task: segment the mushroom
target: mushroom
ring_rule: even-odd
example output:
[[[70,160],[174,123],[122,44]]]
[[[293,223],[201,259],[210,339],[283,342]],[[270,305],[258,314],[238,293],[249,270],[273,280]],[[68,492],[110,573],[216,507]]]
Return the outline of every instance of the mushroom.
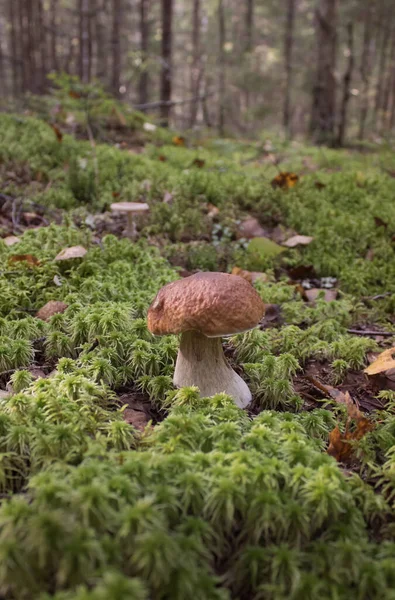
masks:
[[[147,203],[125,202],[120,202],[111,204],[111,210],[114,212],[122,212],[127,214],[127,222],[126,235],[133,239],[136,237],[136,227],[133,216],[135,214],[143,212],[147,212],[149,210],[149,206]]]
[[[211,396],[217,393],[224,392],[233,398],[237,405],[243,408],[251,402],[252,396],[247,384],[227,363],[222,348],[221,337],[243,332],[256,327],[264,314],[264,304],[257,292],[246,280],[236,275],[211,272],[201,272],[166,285],[160,290],[148,310],[148,328],[153,335],[181,334],[180,348],[177,358],[173,382],[176,387],[197,386],[202,396]]]

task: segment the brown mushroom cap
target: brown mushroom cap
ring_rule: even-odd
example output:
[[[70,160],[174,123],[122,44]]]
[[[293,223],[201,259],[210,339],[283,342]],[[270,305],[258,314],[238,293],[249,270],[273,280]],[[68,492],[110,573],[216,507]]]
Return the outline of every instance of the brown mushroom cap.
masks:
[[[238,276],[223,273],[207,272],[202,272],[166,285],[157,294],[148,311],[148,329],[155,335],[177,334],[187,331],[196,330],[208,337],[218,337],[235,334],[251,329],[256,326],[264,315],[264,304],[257,292],[246,280]]]
[[[111,211],[130,213],[145,212],[149,210],[149,206],[147,203],[125,202],[115,203],[111,204]]]

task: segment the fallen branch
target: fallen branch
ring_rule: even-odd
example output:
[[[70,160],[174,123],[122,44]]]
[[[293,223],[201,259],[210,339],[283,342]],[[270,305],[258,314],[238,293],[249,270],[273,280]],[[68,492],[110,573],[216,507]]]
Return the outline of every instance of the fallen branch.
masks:
[[[352,329],[348,329],[347,332],[351,334],[363,336],[379,336],[390,337],[395,336],[394,332],[381,331],[363,330]]]
[[[202,96],[195,97],[187,99],[174,101],[160,101],[149,103],[134,105],[133,108],[137,110],[149,109],[152,108],[152,109],[159,108],[164,106],[168,106],[181,105],[195,102],[201,100],[205,100],[207,97],[215,95],[213,91],[212,93],[206,94]]]

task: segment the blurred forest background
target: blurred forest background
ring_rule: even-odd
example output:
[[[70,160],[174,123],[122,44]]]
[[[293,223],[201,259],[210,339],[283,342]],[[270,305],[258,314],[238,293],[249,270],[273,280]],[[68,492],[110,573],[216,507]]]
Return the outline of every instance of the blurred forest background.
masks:
[[[53,72],[77,75],[84,84],[100,81],[105,90],[129,105],[158,116],[162,124],[184,129],[199,127],[215,128],[221,135],[253,136],[263,130],[283,131],[288,137],[309,136],[314,142],[338,145],[357,140],[375,140],[390,137],[395,125],[395,37],[394,0],[205,0],[0,0],[0,100],[3,106],[27,107],[30,96],[48,94],[52,85],[48,75]]]

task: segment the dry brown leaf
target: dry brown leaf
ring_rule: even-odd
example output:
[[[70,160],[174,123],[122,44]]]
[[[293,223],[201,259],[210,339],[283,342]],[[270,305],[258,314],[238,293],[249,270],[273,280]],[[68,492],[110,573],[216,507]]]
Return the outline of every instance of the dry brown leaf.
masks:
[[[312,242],[314,238],[310,236],[300,235],[296,235],[292,237],[283,242],[282,245],[291,248],[293,248],[299,245],[303,245],[304,246],[308,245]]]
[[[82,246],[74,246],[72,247],[66,248],[61,251],[55,258],[56,261],[70,260],[71,259],[82,258],[87,252],[87,250]]]
[[[335,388],[330,388],[337,391],[336,401],[346,404],[348,417],[344,434],[341,433],[338,424],[332,431],[329,436],[329,444],[327,452],[339,462],[343,462],[351,457],[353,450],[351,442],[360,440],[365,434],[374,429],[375,424],[364,416],[352,400],[350,395],[347,391],[345,394]],[[355,420],[356,427],[350,431],[351,420]]]
[[[199,168],[203,168],[205,164],[205,160],[203,159],[195,158],[192,163],[192,166],[195,166]]]
[[[40,262],[36,257],[30,254],[25,254],[21,255],[13,255],[9,257],[9,262],[12,263],[21,262],[25,262],[30,266],[37,266],[41,263]]]
[[[334,289],[328,289],[312,288],[304,290],[303,296],[305,297],[307,301],[311,302],[315,302],[321,292],[324,292],[324,301],[329,302],[335,300],[338,294],[338,290]]]
[[[294,173],[290,172],[280,172],[271,182],[272,187],[277,187],[287,189],[294,187],[299,180],[299,176]]]
[[[68,308],[67,304],[61,301],[48,301],[36,314],[36,318],[47,322],[53,315],[57,314],[62,313]]]
[[[162,155],[159,155],[158,158],[158,160],[162,162],[166,162],[167,160],[166,156]]]
[[[391,369],[395,368],[395,360],[392,355],[395,355],[395,346],[394,348],[388,349],[381,353],[376,360],[369,365],[369,366],[363,371],[369,375],[373,375],[381,373]]]
[[[250,239],[257,237],[267,237],[267,231],[262,227],[257,219],[253,217],[249,217],[240,224],[239,231],[239,237]]]
[[[50,126],[54,132],[59,143],[61,143],[63,138],[63,135],[58,126],[54,124],[50,124]]]
[[[236,266],[232,269],[231,273],[232,275],[236,275],[243,278],[247,281],[252,284],[252,274],[248,270],[244,270]]]
[[[4,244],[9,247],[21,241],[17,236],[8,236],[4,238],[3,239]]]

